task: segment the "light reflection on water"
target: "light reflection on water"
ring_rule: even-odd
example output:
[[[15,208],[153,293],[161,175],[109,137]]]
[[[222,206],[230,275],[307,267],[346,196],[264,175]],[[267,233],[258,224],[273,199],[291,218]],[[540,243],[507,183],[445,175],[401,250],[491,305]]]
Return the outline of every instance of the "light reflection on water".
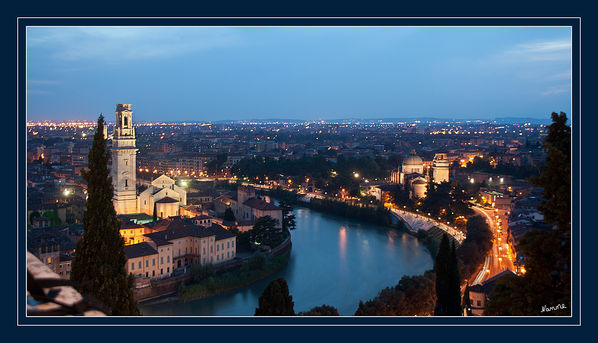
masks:
[[[280,276],[287,280],[294,303],[296,312],[305,311],[315,306],[326,304],[337,307],[341,315],[353,315],[360,300],[367,300],[375,296],[379,291],[388,286],[394,286],[403,275],[417,275],[432,267],[432,259],[423,246],[413,237],[384,227],[352,221],[345,218],[328,215],[302,208],[295,209],[297,229],[292,232],[293,245],[289,264],[285,269],[270,277],[249,286],[204,299],[182,302],[172,302],[153,304],[141,304],[141,309],[144,315],[157,315],[252,316],[258,304],[258,299],[262,291],[270,281]]]

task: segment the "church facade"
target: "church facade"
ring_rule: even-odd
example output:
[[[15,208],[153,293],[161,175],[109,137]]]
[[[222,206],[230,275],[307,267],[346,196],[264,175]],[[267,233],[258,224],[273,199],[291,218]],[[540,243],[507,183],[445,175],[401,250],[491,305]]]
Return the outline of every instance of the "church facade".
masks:
[[[114,190],[113,202],[116,214],[131,214],[144,213],[152,216],[155,210],[157,217],[164,218],[179,215],[179,208],[186,205],[186,191],[175,184],[175,181],[163,174],[153,181],[149,187],[137,190],[136,179],[136,156],[137,150],[136,145],[135,130],[133,126],[131,104],[116,104],[116,120],[114,128],[112,143],[112,166],[111,173]]]
[[[433,161],[433,176],[431,181],[428,173],[425,169],[423,160],[416,154],[415,150],[411,150],[409,156],[404,160],[399,168],[391,172],[391,182],[401,185],[409,190],[410,198],[424,198],[426,195],[428,182],[432,181],[436,183],[449,182],[449,168],[450,164],[445,153],[440,153],[436,154]]]

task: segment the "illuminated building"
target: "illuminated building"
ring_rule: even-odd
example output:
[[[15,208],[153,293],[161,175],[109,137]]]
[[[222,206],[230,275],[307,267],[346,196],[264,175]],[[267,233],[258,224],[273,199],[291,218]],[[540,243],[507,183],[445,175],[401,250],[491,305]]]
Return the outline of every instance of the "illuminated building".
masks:
[[[433,162],[433,181],[436,183],[449,182],[449,169],[450,163],[447,157],[447,154],[443,153],[439,153],[435,155]]]
[[[417,157],[415,150],[411,150],[410,154],[403,162],[398,170],[392,172],[391,177],[391,181],[409,188],[410,198],[424,198],[426,194],[428,179],[424,172],[424,162],[418,155]]]
[[[117,214],[131,214],[144,213],[152,216],[155,208],[156,215],[161,218],[179,215],[179,207],[186,205],[186,191],[175,184],[173,180],[163,174],[157,178],[137,196],[136,175],[137,169],[136,162],[135,131],[132,120],[131,104],[117,104],[116,111],[116,121],[112,143],[112,177],[114,189],[113,203]]]
[[[129,214],[138,212],[136,188],[136,154],[137,150],[135,146],[135,129],[133,129],[131,104],[117,104],[116,109],[116,120],[112,144],[112,176],[114,191],[113,201],[115,210],[117,214]]]

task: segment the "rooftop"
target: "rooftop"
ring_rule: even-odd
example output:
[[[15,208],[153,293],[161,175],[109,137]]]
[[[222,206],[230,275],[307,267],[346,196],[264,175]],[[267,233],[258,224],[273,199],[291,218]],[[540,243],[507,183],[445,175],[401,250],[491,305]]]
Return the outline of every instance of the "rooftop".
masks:
[[[275,205],[264,200],[255,198],[251,198],[244,202],[243,204],[250,207],[261,210],[281,210],[283,209]]]
[[[125,246],[125,253],[128,259],[156,254],[158,253],[150,244],[146,242],[130,245]]]

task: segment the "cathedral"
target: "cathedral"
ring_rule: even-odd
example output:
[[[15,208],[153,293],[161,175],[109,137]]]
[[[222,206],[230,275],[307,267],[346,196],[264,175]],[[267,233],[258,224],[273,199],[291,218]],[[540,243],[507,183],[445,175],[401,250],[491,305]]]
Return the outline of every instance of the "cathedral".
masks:
[[[136,161],[135,130],[133,126],[131,104],[116,104],[116,121],[114,126],[112,142],[112,166],[111,173],[114,190],[113,202],[116,214],[133,214],[144,213],[150,215],[156,214],[159,218],[166,218],[172,216],[178,216],[180,207],[186,205],[186,191],[175,184],[175,181],[163,174],[153,181],[148,188],[138,189],[136,183]]]

